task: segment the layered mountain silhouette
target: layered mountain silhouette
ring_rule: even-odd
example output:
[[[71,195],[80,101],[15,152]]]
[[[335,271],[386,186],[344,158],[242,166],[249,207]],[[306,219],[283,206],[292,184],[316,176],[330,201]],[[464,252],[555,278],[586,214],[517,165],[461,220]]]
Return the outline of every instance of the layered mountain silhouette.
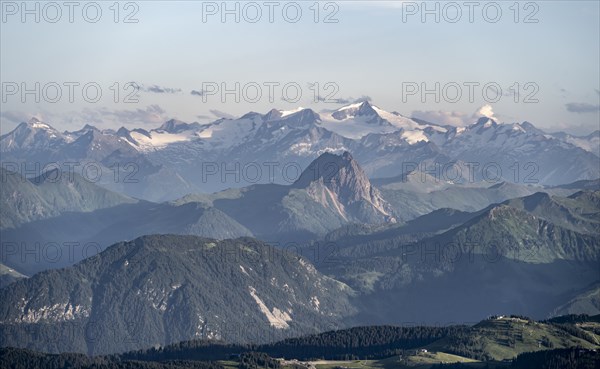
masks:
[[[15,172],[0,168],[0,173],[2,184],[0,188],[0,229],[13,228],[32,221],[54,217],[67,212],[89,212],[100,209],[112,207],[123,204],[131,204],[138,201],[128,197],[105,189],[73,172],[62,172],[56,169],[45,172],[34,178],[28,179]]]
[[[147,234],[185,234],[222,239],[252,236],[275,242],[302,241],[322,236],[333,230],[350,223],[383,224],[396,222],[394,212],[349,153],[337,155],[327,153],[322,155],[311,164],[294,184],[288,186],[268,184],[230,190],[210,195],[192,195],[171,203],[153,203],[125,198],[97,186],[83,187],[86,191],[77,194],[79,200],[93,203],[88,208],[72,207],[79,203],[70,200],[74,195],[70,192],[73,187],[68,181],[54,183],[44,194],[52,197],[52,212],[44,213],[42,205],[49,203],[38,199],[38,192],[24,193],[20,181],[35,189],[46,182],[39,179],[27,180],[20,177],[2,188],[5,194],[21,194],[21,203],[6,198],[7,209],[18,206],[14,211],[5,213],[6,223],[16,225],[3,233],[3,242],[14,246],[5,256],[4,263],[26,274],[30,274],[46,269],[66,266],[91,255],[83,252],[84,245],[94,244],[93,250],[101,250],[116,242],[128,240]],[[55,259],[49,260],[39,257],[50,242],[64,248]],[[29,204],[27,219],[17,211],[24,207],[20,203]],[[73,241],[80,247],[75,255],[67,249]],[[38,250],[33,255],[22,256],[27,248]],[[72,206],[60,212],[62,203]],[[82,187],[88,183],[83,179],[78,179]],[[122,201],[99,201],[114,198]],[[46,173],[45,178],[55,174]]]
[[[204,199],[252,231],[254,235],[264,239],[276,241],[291,240],[306,240],[326,233],[349,223],[359,223],[374,224],[395,222],[395,215],[390,206],[383,198],[380,192],[371,183],[352,155],[347,152],[341,155],[325,153],[311,163],[293,184],[288,186],[270,184],[256,185],[241,189],[233,189],[211,195],[208,199]],[[195,201],[193,196],[181,201]]]
[[[600,208],[597,174],[590,166],[599,160],[590,151],[539,130],[528,123],[506,125],[484,117],[469,127],[445,127],[387,112],[365,101],[322,116],[308,109],[247,114],[236,120],[221,119],[208,125],[170,120],[156,130],[101,131],[89,125],[79,131],[60,133],[44,123],[31,120],[0,139],[3,157],[44,161],[75,159],[108,168],[115,163],[132,163],[141,182],[127,189],[125,183],[92,182],[77,173],[71,174],[56,169],[24,178],[18,159],[1,169],[2,285],[0,292],[0,332],[7,344],[47,351],[73,351],[96,354],[148,347],[197,338],[246,342],[297,336],[343,325],[400,324],[407,322],[467,322],[507,311],[540,319],[559,313],[596,312],[598,307]],[[280,172],[263,184],[230,183],[217,172],[211,186],[229,188],[212,193],[201,193],[197,157],[203,154],[204,163],[259,163],[278,158],[279,167],[293,162],[299,174],[281,184]],[[481,180],[490,173],[469,169],[458,180],[439,179],[431,168],[440,165],[455,171],[464,169],[469,160],[497,160],[506,166],[535,153],[544,153],[535,169],[542,179],[532,184],[502,176],[494,181]],[[302,255],[313,253],[326,243],[327,264],[285,253],[290,245]],[[169,202],[152,202],[144,199],[171,199],[171,193],[187,194]],[[565,183],[562,175],[579,181]],[[553,171],[543,169],[553,161]],[[405,160],[415,164],[406,170]]]
[[[328,234],[326,241],[336,242],[340,249],[337,255],[339,262],[319,265],[323,272],[346,283],[365,295],[358,302],[364,319],[384,323],[399,322],[403,319],[438,319],[442,316],[449,321],[462,321],[478,314],[494,314],[506,309],[531,316],[543,318],[560,311],[576,312],[575,308],[569,310],[569,306],[585,307],[585,312],[594,312],[598,301],[595,290],[583,290],[599,280],[600,255],[598,191],[581,191],[567,197],[551,196],[545,193],[538,193],[492,205],[473,214],[442,209],[403,224],[367,229],[342,229]]]
[[[232,187],[243,187],[256,183],[289,183],[282,169],[288,164],[298,165],[302,170],[324,152],[342,153],[350,150],[370,178],[391,178],[405,173],[408,167],[423,165],[430,168],[435,164],[446,165],[454,162],[475,163],[472,180],[482,182],[492,173],[500,181],[546,185],[560,185],[580,180],[590,180],[600,177],[598,166],[598,132],[581,138],[565,134],[548,134],[528,122],[501,124],[485,116],[465,127],[452,127],[406,117],[396,112],[388,112],[367,101],[341,107],[335,111],[318,113],[310,109],[279,110],[273,109],[264,114],[250,112],[236,119],[220,119],[207,124],[189,123],[171,119],[155,129],[136,129],[101,130],[89,125],[75,132],[60,132],[47,123],[35,119],[22,123],[12,131],[0,137],[0,150],[4,162],[45,164],[72,162],[84,163],[93,162],[109,173],[116,168],[137,180],[128,182],[104,180],[101,184],[132,197],[153,201],[173,200],[190,193],[219,191]],[[215,175],[206,176],[206,166],[238,163],[242,169],[247,165],[274,162],[278,165],[273,173],[260,175],[256,181],[244,177],[222,176],[223,168]],[[472,178],[464,174],[463,180]]]
[[[64,351],[94,354],[119,352],[192,339],[211,339],[232,342],[261,342],[314,332],[338,326],[342,318],[353,314],[355,309],[347,302],[352,292],[346,285],[322,275],[306,260],[250,238],[221,241],[190,236],[163,235],[142,237],[129,242],[118,243],[101,253],[70,268],[39,273],[32,278],[16,281],[0,291],[0,330],[4,345],[33,348],[46,352]]]

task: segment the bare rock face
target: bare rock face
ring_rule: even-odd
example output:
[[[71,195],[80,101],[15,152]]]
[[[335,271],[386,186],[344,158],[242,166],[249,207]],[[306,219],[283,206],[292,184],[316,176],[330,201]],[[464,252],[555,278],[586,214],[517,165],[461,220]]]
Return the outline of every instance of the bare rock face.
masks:
[[[293,187],[305,189],[314,200],[323,205],[335,209],[345,220],[372,223],[396,222],[391,206],[384,200],[380,192],[370,182],[367,176],[358,163],[349,152],[344,152],[341,156],[329,153],[325,153],[312,162],[295,183]]]

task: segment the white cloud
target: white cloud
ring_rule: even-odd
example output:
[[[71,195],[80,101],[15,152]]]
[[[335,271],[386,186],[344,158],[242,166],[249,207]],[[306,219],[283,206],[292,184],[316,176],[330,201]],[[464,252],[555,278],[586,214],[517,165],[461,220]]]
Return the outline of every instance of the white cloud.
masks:
[[[470,114],[458,111],[444,111],[440,110],[434,111],[413,111],[411,115],[412,117],[438,124],[456,126],[466,126],[473,123],[482,117],[487,117],[500,122],[498,115],[494,113],[492,105],[487,104],[480,107],[472,114]]]
[[[209,110],[215,117],[220,118],[231,119],[235,119],[235,116],[232,115],[228,113],[215,109],[211,109]]]
[[[473,114],[473,118],[477,119],[483,117],[487,117],[494,120],[498,121],[498,119],[494,114],[492,106],[489,104],[487,104],[482,106]]]
[[[413,111],[411,115],[412,117],[438,124],[456,126],[463,126],[468,124],[469,115],[465,113],[456,111],[443,111],[440,110],[436,111]]]

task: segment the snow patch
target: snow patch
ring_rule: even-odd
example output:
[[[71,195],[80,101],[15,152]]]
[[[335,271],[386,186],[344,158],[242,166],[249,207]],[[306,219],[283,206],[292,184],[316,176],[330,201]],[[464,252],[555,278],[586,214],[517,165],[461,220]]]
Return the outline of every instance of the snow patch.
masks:
[[[410,144],[414,144],[422,141],[426,142],[430,142],[427,136],[425,135],[423,131],[420,131],[416,130],[414,131],[407,131],[403,132],[401,136]]]
[[[301,111],[305,109],[306,108],[300,107],[292,110],[284,111],[280,110],[281,116],[282,118],[293,114]]]
[[[181,142],[190,141],[193,135],[188,132],[177,134],[168,133],[163,131],[150,131],[150,137],[147,136],[138,132],[132,131],[130,134],[133,139],[139,143],[140,150],[147,151],[151,151],[157,149],[163,148],[169,145],[174,143]]]
[[[49,130],[53,129],[48,125],[44,123],[38,121],[33,123],[32,122],[32,127],[35,128]]]

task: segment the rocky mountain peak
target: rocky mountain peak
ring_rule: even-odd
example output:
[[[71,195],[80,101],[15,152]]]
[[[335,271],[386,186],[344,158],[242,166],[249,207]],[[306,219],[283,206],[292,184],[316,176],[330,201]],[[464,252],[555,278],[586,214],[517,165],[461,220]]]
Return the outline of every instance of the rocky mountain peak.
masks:
[[[338,120],[343,120],[348,118],[357,117],[372,117],[377,116],[377,113],[371,104],[367,100],[362,102],[356,103],[345,106],[332,113],[332,117]]]
[[[196,126],[200,126],[197,124],[193,124],[195,123],[189,124],[187,123],[179,120],[173,119],[171,119],[161,125],[158,129],[169,133],[178,133],[195,127]]]
[[[378,222],[396,222],[391,207],[383,198],[380,192],[372,184],[364,171],[349,152],[345,152],[341,155],[325,153],[313,161],[294,184],[295,187],[306,189],[316,201],[323,203],[330,199],[334,200],[333,206],[339,207],[339,211],[350,218],[361,219],[369,223]]]

